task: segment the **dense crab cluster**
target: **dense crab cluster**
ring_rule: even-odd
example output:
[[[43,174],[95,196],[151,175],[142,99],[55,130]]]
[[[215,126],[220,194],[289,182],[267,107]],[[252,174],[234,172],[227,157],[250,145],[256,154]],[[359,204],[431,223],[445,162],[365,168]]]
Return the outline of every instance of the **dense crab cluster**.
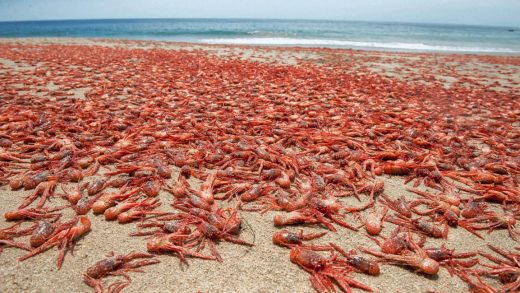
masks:
[[[506,290],[520,287],[519,255],[492,247],[504,260],[485,252],[458,252],[461,248],[425,247],[428,238],[447,238],[451,229],[463,228],[476,237],[485,238],[484,231],[507,229],[511,238],[517,240],[516,220],[520,219],[520,194],[518,182],[520,171],[520,104],[513,90],[498,92],[485,87],[433,86],[387,78],[372,73],[360,74],[333,56],[325,59],[325,67],[302,61],[300,65],[267,64],[232,58],[222,58],[199,51],[142,50],[117,47],[58,45],[0,45],[0,58],[16,62],[22,69],[16,70],[0,65],[0,184],[15,190],[27,190],[17,210],[5,211],[5,220],[16,222],[0,230],[0,249],[11,247],[28,251],[19,262],[57,246],[60,250],[57,267],[61,267],[66,253],[93,228],[88,218],[103,215],[106,221],[136,222],[136,230],[130,236],[141,237],[148,253],[113,254],[86,270],[84,281],[98,291],[104,291],[100,279],[111,274],[126,278],[106,287],[119,292],[132,281],[127,273],[158,262],[154,254],[176,255],[183,263],[190,257],[224,262],[217,245],[223,241],[250,247],[255,244],[241,237],[242,212],[277,212],[272,223],[278,227],[297,225],[322,227],[332,232],[342,229],[373,240],[381,250],[359,247],[346,251],[342,243],[307,244],[303,242],[321,238],[325,233],[296,233],[283,229],[273,236],[273,243],[290,249],[288,258],[310,274],[311,285],[318,291],[350,290],[350,286],[370,291],[370,286],[355,280],[355,273],[380,275],[379,264],[390,263],[414,268],[419,273],[434,275],[443,267],[466,282],[473,289],[496,291],[481,278],[498,276]],[[402,176],[407,189],[418,196],[413,200],[388,196],[381,176]],[[389,236],[380,236],[383,225],[398,225]],[[57,206],[49,200],[60,196],[69,203]],[[65,221],[62,211],[71,209],[77,215]],[[200,187],[192,186],[187,179],[196,178],[202,182]],[[159,193],[169,193],[169,202],[160,201]],[[485,57],[497,62],[507,57]],[[357,205],[344,199],[356,199]],[[486,258],[494,263],[481,263]]]

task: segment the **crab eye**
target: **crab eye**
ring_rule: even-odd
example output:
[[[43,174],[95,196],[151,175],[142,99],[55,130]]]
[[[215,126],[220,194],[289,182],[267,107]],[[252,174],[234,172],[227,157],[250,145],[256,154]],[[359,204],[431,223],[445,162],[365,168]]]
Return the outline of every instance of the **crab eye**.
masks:
[[[299,243],[300,241],[299,237],[297,235],[293,234],[289,234],[287,238],[291,243]]]

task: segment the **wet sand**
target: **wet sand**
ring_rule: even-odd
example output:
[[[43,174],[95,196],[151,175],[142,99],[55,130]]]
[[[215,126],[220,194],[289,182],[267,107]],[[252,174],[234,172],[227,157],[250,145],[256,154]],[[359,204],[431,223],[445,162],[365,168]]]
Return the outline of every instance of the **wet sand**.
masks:
[[[309,275],[289,261],[289,250],[274,245],[271,241],[272,234],[278,230],[271,221],[276,212],[269,212],[262,216],[257,213],[241,212],[245,223],[240,237],[255,244],[252,248],[221,242],[218,247],[224,262],[208,261],[188,257],[189,266],[181,265],[177,256],[167,254],[158,256],[161,263],[143,268],[144,273],[130,273],[133,283],[124,292],[314,292],[308,280]],[[103,216],[94,216],[90,211],[88,215],[92,222],[92,230],[76,244],[74,255],[68,254],[60,271],[56,269],[57,248],[22,262],[15,261],[25,253],[19,249],[5,248],[0,257],[0,292],[92,292],[91,288],[83,283],[82,275],[86,268],[102,258],[110,251],[122,254],[135,250],[145,252],[146,241],[141,237],[129,237],[127,233],[135,231],[135,223],[122,225],[104,220]],[[413,71],[420,70],[412,61],[422,55],[392,53],[358,52],[359,56],[353,56],[350,50],[337,51],[329,50],[262,48],[258,51],[245,47],[211,46],[146,42],[121,42],[105,40],[65,39],[34,39],[12,40],[0,40],[0,44],[19,42],[35,44],[57,43],[135,47],[160,47],[175,50],[190,50],[201,49],[224,58],[236,58],[235,51],[243,52],[240,58],[263,62],[279,62],[295,66],[309,62],[316,62],[325,66],[330,58],[342,58],[353,64],[351,70],[364,66],[372,67],[372,74],[384,74],[392,77],[413,80]],[[361,274],[352,274],[353,278],[371,287],[378,292],[467,292],[468,286],[456,277],[452,277],[442,268],[437,277],[429,277],[398,266],[384,265],[380,276],[372,277]],[[505,248],[518,246],[509,236],[506,230],[498,230],[486,236],[484,240],[479,239],[463,229],[450,229],[448,241],[428,239],[427,247],[445,244],[449,247],[456,247],[462,252],[484,249],[487,242]],[[507,64],[501,65],[482,63],[481,57],[475,57],[474,64],[465,64],[470,72],[472,67],[480,68],[479,80],[500,80],[497,90],[516,92],[519,88],[519,64]],[[324,244],[332,241],[348,250],[361,246],[377,249],[376,245],[361,233],[357,233],[341,228],[335,233],[329,232],[326,236],[311,242]],[[0,213],[15,209],[30,191],[11,191],[7,185],[0,188]],[[403,178],[383,176],[385,183],[385,193],[394,199],[404,195],[408,198],[416,197],[404,189]],[[173,196],[161,191],[162,209],[168,209]],[[305,232],[327,231],[321,228],[296,226],[287,228],[293,232],[304,228]],[[382,235],[388,235],[396,226],[386,222]],[[457,60],[459,56],[445,55],[429,55],[432,59],[447,58]],[[1,59],[2,66],[23,66]],[[378,62],[387,58],[392,59],[396,66]],[[88,89],[76,90],[77,97],[81,98]],[[340,200],[356,206],[356,200],[349,198]],[[66,203],[56,197],[51,204],[60,205]],[[440,78],[444,86],[449,86],[458,81],[450,80],[446,82]],[[10,225],[2,218],[0,222],[0,229]],[[368,62],[371,56],[377,56],[377,62]],[[197,186],[200,182],[192,179],[191,184]],[[348,216],[348,222],[355,222],[354,217]],[[173,179],[178,174],[175,169]]]

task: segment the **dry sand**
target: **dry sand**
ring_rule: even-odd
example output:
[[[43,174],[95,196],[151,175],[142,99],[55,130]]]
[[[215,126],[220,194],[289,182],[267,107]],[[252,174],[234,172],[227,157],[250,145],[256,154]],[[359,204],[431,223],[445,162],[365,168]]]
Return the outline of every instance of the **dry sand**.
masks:
[[[223,263],[188,258],[189,266],[180,265],[179,259],[172,255],[157,256],[162,263],[144,268],[145,273],[130,273],[133,281],[125,292],[314,292],[308,280],[308,274],[289,261],[289,250],[275,246],[271,241],[272,234],[278,230],[272,223],[274,212],[262,215],[244,211],[242,215],[247,225],[243,225],[242,238],[256,244],[251,248],[222,242],[217,246],[223,258]],[[146,252],[145,242],[142,238],[126,236],[136,228],[134,224],[121,225],[113,222],[106,222],[102,216],[95,216],[90,213],[89,217],[92,221],[92,231],[79,241],[74,251],[74,255],[68,254],[60,271],[56,269],[57,248],[22,262],[15,261],[25,252],[7,247],[0,256],[0,292],[92,292],[91,288],[83,283],[82,274],[86,268],[102,258],[110,251],[122,254],[133,250]],[[133,43],[102,40],[68,39],[29,39],[1,41],[39,44],[54,43],[139,47],[146,48],[159,46],[171,49],[203,49],[223,57],[230,56],[229,51],[243,50],[245,57],[256,61],[295,64],[304,60],[323,61],[325,57],[311,50],[297,49],[286,50],[265,48],[258,54],[245,47],[227,47],[165,43],[139,42]],[[437,277],[428,277],[398,266],[384,265],[380,276],[372,277],[361,274],[352,275],[356,280],[368,285],[378,292],[466,292],[469,287],[456,277],[451,277],[444,268]],[[428,241],[427,248],[445,243],[449,247],[456,247],[462,252],[484,249],[487,242],[505,248],[511,248],[517,245],[504,230],[498,230],[487,236],[484,242],[463,229],[450,229],[448,241]],[[378,248],[362,233],[355,233],[346,229],[339,229],[338,233],[329,233],[314,243],[334,242],[347,249],[353,249],[360,245],[371,248]],[[10,191],[6,185],[0,188],[0,210],[2,214],[17,207],[28,191]],[[385,177],[385,191],[392,199],[404,195],[409,198],[415,197],[404,189],[402,178]],[[160,196],[165,209],[173,198],[162,191]],[[509,68],[515,73],[506,77],[518,83],[518,66]],[[386,222],[382,235],[387,235],[395,226]],[[316,227],[304,227],[306,232],[325,231]],[[21,66],[4,59],[0,62],[5,66]],[[89,89],[79,89],[76,94],[79,99]],[[10,225],[2,217],[0,221],[0,229]],[[64,202],[56,197],[52,203],[58,205]],[[303,227],[289,227],[294,232]],[[200,182],[193,180],[189,183],[196,185]],[[396,67],[385,65],[386,69]],[[376,54],[367,51],[366,55]],[[416,58],[409,54],[407,58]],[[355,220],[349,216],[349,222]],[[357,204],[350,199],[349,203]],[[373,71],[381,71],[376,67]]]
[[[243,239],[254,242],[255,246],[251,248],[225,243],[217,245],[225,261],[221,263],[196,259],[188,259],[189,266],[181,266],[177,257],[166,255],[159,256],[161,263],[144,269],[146,273],[131,273],[133,281],[126,292],[299,292],[313,292],[306,273],[290,262],[287,249],[273,245],[271,241],[272,234],[277,231],[272,222],[273,213],[268,213],[263,216],[256,213],[245,212],[241,214],[246,222],[241,235]],[[53,249],[23,262],[16,262],[16,258],[24,254],[21,250],[6,248],[0,259],[0,292],[89,292],[92,290],[82,282],[82,274],[86,268],[102,258],[110,251],[123,254],[133,250],[146,252],[145,242],[142,238],[126,236],[134,230],[134,224],[123,225],[105,221],[103,216],[95,216],[89,213],[92,224],[92,231],[79,241],[73,256],[68,254],[60,271],[56,267],[57,249]],[[442,269],[436,278],[418,274],[408,269],[395,266],[383,266],[380,277],[372,277],[361,274],[354,274],[355,279],[368,285],[378,292],[425,292],[429,291],[446,292],[467,292],[467,286],[456,277],[451,277],[447,271]],[[462,229],[450,229],[448,241],[428,241],[428,246],[435,246],[444,243],[449,247],[456,247],[463,251],[472,251],[485,248],[486,242],[479,239]],[[334,242],[349,249],[361,246],[377,249],[374,244],[360,233],[355,233],[346,229],[339,229],[338,233],[329,233],[324,237],[313,242],[318,243]],[[1,213],[15,208],[27,192],[13,192],[2,186],[0,190]],[[410,198],[414,197],[402,188],[402,180],[385,177],[385,192],[395,199],[403,194]],[[504,230],[499,230],[487,236],[486,241],[510,248],[516,245]],[[171,195],[163,192],[160,196],[164,206],[171,202]],[[395,227],[387,222],[382,233],[386,236]],[[316,232],[325,230],[315,227],[305,227],[305,232]],[[55,198],[54,204],[59,205],[65,203]],[[289,227],[294,232],[303,227]],[[9,224],[2,220],[0,228]]]

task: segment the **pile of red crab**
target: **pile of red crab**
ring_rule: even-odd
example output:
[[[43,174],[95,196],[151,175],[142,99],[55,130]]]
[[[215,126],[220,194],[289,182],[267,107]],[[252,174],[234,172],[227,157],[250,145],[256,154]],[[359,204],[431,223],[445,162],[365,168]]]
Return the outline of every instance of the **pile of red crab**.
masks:
[[[371,286],[356,280],[356,274],[380,275],[386,264],[410,267],[418,274],[433,275],[445,269],[468,284],[469,289],[482,292],[517,291],[520,287],[520,253],[496,243],[481,251],[465,251],[463,247],[429,246],[431,238],[447,238],[453,229],[464,229],[474,237],[484,239],[494,230],[507,230],[512,239],[517,240],[516,220],[520,218],[520,127],[520,106],[518,96],[477,87],[444,87],[389,79],[375,74],[350,72],[340,62],[324,66],[303,62],[298,65],[267,64],[232,58],[222,58],[200,51],[175,51],[113,47],[60,45],[0,45],[0,57],[25,66],[25,75],[3,63],[0,68],[0,187],[26,192],[17,210],[3,211],[11,226],[0,229],[0,249],[25,249],[21,262],[57,247],[59,251],[57,264],[60,268],[68,251],[90,234],[92,217],[103,217],[114,224],[134,222],[135,232],[130,235],[141,238],[148,253],[132,251],[125,255],[113,255],[85,269],[83,280],[97,291],[119,291],[132,282],[128,273],[159,262],[157,254],[165,254],[187,263],[191,257],[214,261],[226,261],[219,253],[219,242],[248,246],[255,245],[241,237],[242,213],[259,212],[281,230],[273,235],[273,244],[287,247],[287,258],[309,274],[311,285],[320,292],[357,288],[371,292]],[[380,248],[347,247],[342,243],[319,243],[321,236],[346,228],[354,237],[369,238]],[[405,188],[417,196],[412,200],[387,195],[383,178],[399,175]],[[290,232],[288,225],[322,227],[323,233]],[[121,275],[124,279],[106,286],[104,276]],[[71,89],[86,88],[84,96],[74,96]],[[199,189],[187,181],[192,177],[203,182]],[[57,196],[68,200],[67,204],[55,206]],[[383,236],[382,226],[396,226]],[[168,203],[158,197],[159,193],[168,193]],[[72,209],[76,215],[68,219],[63,214]],[[344,199],[359,201],[354,207]]]

